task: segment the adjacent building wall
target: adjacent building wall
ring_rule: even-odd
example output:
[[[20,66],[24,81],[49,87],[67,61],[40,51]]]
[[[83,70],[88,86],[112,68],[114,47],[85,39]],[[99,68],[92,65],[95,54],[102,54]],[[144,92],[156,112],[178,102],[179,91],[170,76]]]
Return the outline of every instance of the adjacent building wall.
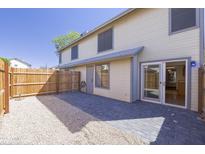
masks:
[[[11,66],[11,67],[18,68],[29,68],[31,67],[21,62],[14,59],[12,60],[10,60]]]

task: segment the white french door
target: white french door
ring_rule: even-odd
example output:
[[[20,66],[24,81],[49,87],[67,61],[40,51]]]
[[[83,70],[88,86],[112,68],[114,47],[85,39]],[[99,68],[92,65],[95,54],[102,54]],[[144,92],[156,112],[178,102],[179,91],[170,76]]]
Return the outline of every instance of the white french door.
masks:
[[[166,61],[147,63],[142,63],[141,66],[141,100],[146,101],[163,104],[180,107],[185,108],[187,103],[187,60],[174,60],[170,61]]]
[[[143,63],[141,66],[141,99],[145,101],[149,101],[157,103],[161,103],[162,97],[162,89],[161,85],[162,77],[162,63],[160,62],[157,62],[153,63]]]

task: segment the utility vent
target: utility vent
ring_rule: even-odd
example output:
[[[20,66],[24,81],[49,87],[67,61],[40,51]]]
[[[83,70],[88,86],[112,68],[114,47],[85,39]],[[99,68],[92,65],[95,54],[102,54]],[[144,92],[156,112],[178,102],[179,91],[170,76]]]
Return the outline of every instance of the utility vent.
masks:
[[[88,31],[84,31],[84,32],[80,34],[81,37],[87,34],[89,31],[87,30]]]

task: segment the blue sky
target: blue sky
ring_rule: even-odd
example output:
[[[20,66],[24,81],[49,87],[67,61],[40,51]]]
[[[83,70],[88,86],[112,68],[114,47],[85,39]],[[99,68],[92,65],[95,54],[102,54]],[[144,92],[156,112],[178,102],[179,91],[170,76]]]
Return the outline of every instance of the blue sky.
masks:
[[[90,30],[109,19],[116,15],[125,10],[126,9],[0,9],[0,56],[10,58],[19,58],[28,62],[32,64],[33,67],[48,66],[54,66],[58,64],[58,59],[55,53],[55,48],[51,41],[55,37],[72,31],[76,31],[81,33],[87,30]]]

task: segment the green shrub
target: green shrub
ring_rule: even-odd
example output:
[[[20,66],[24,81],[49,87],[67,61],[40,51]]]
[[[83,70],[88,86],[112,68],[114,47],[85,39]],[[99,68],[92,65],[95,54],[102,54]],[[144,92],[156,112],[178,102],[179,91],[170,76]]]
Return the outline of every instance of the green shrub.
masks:
[[[10,65],[10,60],[8,58],[0,57],[1,60]]]

